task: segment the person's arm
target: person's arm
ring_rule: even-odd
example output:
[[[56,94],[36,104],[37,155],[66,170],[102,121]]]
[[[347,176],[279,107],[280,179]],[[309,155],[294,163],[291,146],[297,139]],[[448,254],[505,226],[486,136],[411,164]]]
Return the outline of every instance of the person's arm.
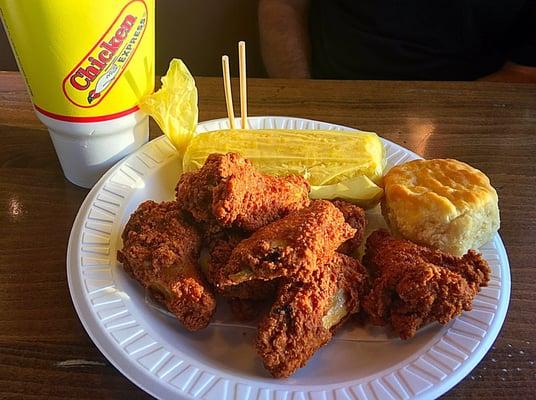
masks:
[[[508,62],[498,71],[486,76],[479,79],[483,81],[499,82],[522,83],[536,83],[536,67],[520,65],[510,62]]]
[[[259,30],[262,56],[268,75],[274,78],[310,78],[311,74],[310,61],[310,41],[308,29],[309,0],[260,0],[258,7]]]

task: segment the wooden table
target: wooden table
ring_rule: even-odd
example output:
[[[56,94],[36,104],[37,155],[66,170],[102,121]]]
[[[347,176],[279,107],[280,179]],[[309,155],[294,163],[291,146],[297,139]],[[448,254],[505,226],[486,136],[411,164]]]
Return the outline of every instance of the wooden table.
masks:
[[[268,80],[250,79],[249,83],[250,115],[285,115],[317,119],[373,131],[414,151],[427,158],[450,157],[465,161],[486,172],[499,193],[502,221],[501,234],[509,255],[512,273],[512,293],[509,311],[499,338],[480,364],[443,398],[451,398],[532,399],[536,391],[536,338],[534,324],[536,315],[536,86],[489,83],[455,83]],[[65,258],[69,232],[77,211],[88,191],[72,185],[64,178],[47,132],[35,117],[23,81],[18,73],[0,73],[0,398],[145,398],[149,397],[120,374],[95,347],[79,321],[70,299],[66,278]],[[201,120],[224,117],[225,109],[221,80],[214,78],[198,78]],[[161,134],[156,125],[151,125],[152,138]]]

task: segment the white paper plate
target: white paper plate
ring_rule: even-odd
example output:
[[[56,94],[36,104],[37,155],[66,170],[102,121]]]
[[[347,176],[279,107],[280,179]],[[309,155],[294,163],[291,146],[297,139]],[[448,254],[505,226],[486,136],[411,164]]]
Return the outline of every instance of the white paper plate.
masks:
[[[510,274],[507,256],[499,234],[481,250],[492,268],[491,283],[476,296],[473,311],[465,313],[444,327],[433,325],[421,331],[411,340],[403,341],[386,337],[381,340],[345,340],[342,334],[318,351],[308,364],[288,379],[278,380],[271,378],[254,352],[252,341],[255,331],[251,329],[213,325],[198,333],[188,333],[173,319],[159,312],[145,303],[143,289],[125,274],[116,260],[116,250],[121,247],[120,233],[129,216],[143,200],[152,199],[159,201],[172,198],[174,188],[180,174],[178,154],[164,136],[152,141],[114,166],[94,187],[81,206],[70,235],[67,258],[68,281],[72,298],[79,317],[92,340],[113,365],[138,386],[158,398],[175,399],[255,400],[282,399],[427,399],[439,396],[460,381],[484,356],[497,336],[504,320],[510,297]],[[252,128],[327,129],[351,129],[341,126],[303,119],[279,117],[256,117],[248,119]],[[389,167],[419,157],[415,154],[385,139]],[[199,123],[198,131],[227,128],[227,119]]]

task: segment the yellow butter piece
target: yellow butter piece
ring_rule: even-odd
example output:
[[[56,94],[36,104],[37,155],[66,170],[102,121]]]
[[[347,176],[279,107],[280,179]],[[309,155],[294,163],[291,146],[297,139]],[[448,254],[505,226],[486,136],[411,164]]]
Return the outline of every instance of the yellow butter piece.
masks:
[[[192,138],[183,158],[183,171],[191,171],[199,169],[204,163],[209,154],[235,152],[250,160],[257,169],[264,173],[277,176],[292,174],[303,176],[314,186],[333,184],[363,175],[375,183],[379,183],[382,176],[385,163],[383,142],[375,133],[360,131],[304,130],[264,129],[254,130],[221,130],[202,133]]]
[[[312,199],[324,199],[328,200],[339,199],[345,200],[364,208],[370,208],[378,204],[383,195],[383,189],[377,185],[366,176],[359,176],[332,185],[316,186],[311,186],[311,190],[309,196]]]

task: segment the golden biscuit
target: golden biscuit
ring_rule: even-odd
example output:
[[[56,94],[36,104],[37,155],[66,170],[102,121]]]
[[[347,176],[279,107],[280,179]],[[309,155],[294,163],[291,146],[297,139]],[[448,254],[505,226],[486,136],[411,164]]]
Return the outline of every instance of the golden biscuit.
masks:
[[[382,203],[382,212],[393,233],[418,243],[431,246],[455,255],[461,255],[471,248],[478,248],[490,240],[499,227],[500,222],[497,193],[484,173],[462,162],[451,159],[437,159],[433,160],[416,160],[392,168],[384,177],[383,182],[385,193]]]

